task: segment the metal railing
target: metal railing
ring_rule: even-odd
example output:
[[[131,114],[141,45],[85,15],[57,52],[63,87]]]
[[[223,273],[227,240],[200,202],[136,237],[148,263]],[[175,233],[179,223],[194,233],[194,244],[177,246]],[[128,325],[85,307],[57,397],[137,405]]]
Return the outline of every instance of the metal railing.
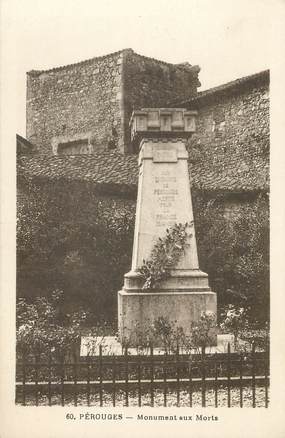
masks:
[[[210,392],[213,397],[213,406],[219,407],[219,395],[222,391],[226,398],[225,406],[232,407],[232,392],[238,393],[238,406],[244,407],[244,391],[250,391],[250,403],[252,407],[256,407],[256,389],[262,387],[262,406],[268,407],[269,399],[268,395],[269,387],[269,351],[256,351],[254,344],[250,352],[232,353],[228,343],[227,353],[204,354],[206,349],[202,348],[200,354],[185,354],[178,350],[174,353],[155,354],[151,346],[147,354],[130,355],[127,347],[122,355],[103,355],[103,350],[101,345],[97,356],[89,356],[81,358],[76,355],[69,355],[69,360],[62,356],[60,358],[44,354],[22,354],[17,363],[16,386],[16,403],[34,405],[80,405],[117,406],[119,402],[127,406],[133,405],[142,406],[142,399],[148,396],[148,406],[155,406],[155,398],[159,393],[161,406],[167,406],[170,397],[173,406],[173,397],[175,396],[177,406],[181,406],[181,396],[183,395],[183,406],[194,406],[193,397],[199,395],[199,402],[202,407],[207,406],[207,397]]]

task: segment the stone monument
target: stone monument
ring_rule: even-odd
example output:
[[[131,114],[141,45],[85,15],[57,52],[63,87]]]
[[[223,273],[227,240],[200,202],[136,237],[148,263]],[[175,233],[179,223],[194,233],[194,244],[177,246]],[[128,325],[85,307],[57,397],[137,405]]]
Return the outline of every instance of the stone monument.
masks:
[[[192,322],[199,321],[202,311],[213,311],[216,315],[216,294],[210,290],[208,282],[208,275],[199,269],[191,195],[188,165],[188,153],[185,146],[187,140],[195,130],[195,118],[196,112],[183,109],[152,109],[148,108],[133,112],[130,122],[132,141],[139,146],[139,178],[131,272],[125,273],[123,289],[118,292],[118,320],[120,341],[134,339],[135,326],[139,325],[142,329],[146,329],[148,324],[160,317],[176,322],[177,326],[182,327],[185,333],[190,334]],[[167,229],[176,223],[189,224],[189,231],[185,247],[177,265],[171,269],[169,277],[161,281],[155,289],[143,289],[144,281],[138,270],[149,257],[153,247],[159,237],[164,238]]]

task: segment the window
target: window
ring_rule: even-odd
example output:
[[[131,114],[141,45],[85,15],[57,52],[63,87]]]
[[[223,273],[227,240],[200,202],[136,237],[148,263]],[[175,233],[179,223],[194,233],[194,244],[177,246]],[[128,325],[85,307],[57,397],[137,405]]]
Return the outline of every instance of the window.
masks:
[[[89,146],[88,139],[79,139],[81,140],[77,140],[66,142],[64,142],[58,143],[57,150],[57,154],[60,155],[71,155],[84,154],[88,154],[89,152]]]
[[[214,109],[213,114],[213,126],[212,131],[213,131],[216,138],[219,138],[224,136],[225,130],[225,113],[223,108],[219,107],[218,107]]]

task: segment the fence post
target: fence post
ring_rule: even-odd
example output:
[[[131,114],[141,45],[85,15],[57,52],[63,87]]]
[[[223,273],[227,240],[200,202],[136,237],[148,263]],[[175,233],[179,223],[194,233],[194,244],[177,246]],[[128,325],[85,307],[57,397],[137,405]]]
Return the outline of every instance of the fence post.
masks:
[[[49,350],[48,359],[48,403],[50,407],[51,405],[51,376],[52,364],[51,353]]]
[[[153,386],[154,378],[154,361],[153,348],[153,344],[151,344],[150,347],[150,352],[151,370],[150,388],[151,402],[151,407],[155,406],[154,405],[154,390]]]
[[[99,389],[100,407],[104,406],[103,405],[103,396],[102,379],[103,381],[102,372],[102,346],[100,343],[99,348]]]
[[[61,372],[61,406],[64,406],[65,403],[64,398],[64,386],[65,368],[65,357],[64,352],[61,356],[61,362],[60,366]]]
[[[231,350],[230,343],[228,343],[227,350],[227,395],[228,407],[231,407]]]
[[[38,406],[39,402],[38,394],[39,390],[38,382],[39,378],[38,380],[39,363],[39,359],[38,352],[36,352],[35,355],[35,383],[36,401],[36,406]]]
[[[192,407],[192,355],[190,351],[189,364],[189,386],[188,384],[189,388],[189,397],[190,407]]]
[[[179,352],[179,345],[177,341],[176,354],[176,367],[177,385],[177,405],[179,408],[180,404],[180,371]]]
[[[116,404],[116,362],[115,355],[113,352],[112,359],[112,375],[113,397],[113,405],[115,408]]]
[[[22,401],[23,406],[27,405],[26,404],[26,353],[25,348],[22,353],[22,358],[23,362],[22,365],[22,382],[23,386]]]
[[[240,406],[242,409],[243,405],[243,361],[244,357],[241,351],[240,354],[240,377],[239,381],[240,393]]]
[[[141,406],[141,356],[142,355],[138,354],[138,404],[140,408]]]
[[[214,356],[215,372],[215,406],[217,409],[218,405],[218,374],[217,357],[217,353],[215,353]]]
[[[269,366],[269,347],[268,343],[266,343],[265,352],[265,407],[268,408],[268,384]]]
[[[74,405],[77,406],[77,374],[77,356],[75,348],[74,348],[73,352],[74,362]]]
[[[127,408],[129,406],[128,391],[128,347],[125,347],[125,380],[125,400]]]
[[[255,343],[253,340],[252,347],[252,407],[255,408],[256,406],[256,399],[255,401],[256,395],[256,387],[255,383],[256,371],[256,365],[255,358],[256,360],[255,353]]]
[[[90,406],[90,356],[88,353],[86,357],[87,365],[87,405]]]
[[[168,406],[167,405],[167,351],[166,348],[164,353],[163,370],[163,374],[164,386],[163,384],[164,392],[164,407]]]
[[[206,405],[206,396],[205,379],[205,346],[202,346],[202,355],[201,359],[202,365],[202,407],[205,407]]]

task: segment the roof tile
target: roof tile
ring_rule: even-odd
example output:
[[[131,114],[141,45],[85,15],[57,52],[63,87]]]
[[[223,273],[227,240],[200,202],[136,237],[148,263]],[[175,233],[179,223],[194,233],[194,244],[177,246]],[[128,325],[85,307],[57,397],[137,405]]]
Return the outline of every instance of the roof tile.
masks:
[[[136,191],[138,179],[138,164],[136,155],[123,155],[116,151],[107,151],[88,155],[64,156],[44,155],[22,156],[18,162],[18,175],[29,179],[42,178],[54,180],[62,180],[88,182],[100,186],[108,187],[113,191]],[[249,191],[261,191],[268,190],[269,183],[268,158],[263,156],[249,157],[229,154],[224,156],[217,156],[217,160],[205,160],[189,161],[189,167],[192,186],[197,189],[205,191],[234,191],[238,192]]]

